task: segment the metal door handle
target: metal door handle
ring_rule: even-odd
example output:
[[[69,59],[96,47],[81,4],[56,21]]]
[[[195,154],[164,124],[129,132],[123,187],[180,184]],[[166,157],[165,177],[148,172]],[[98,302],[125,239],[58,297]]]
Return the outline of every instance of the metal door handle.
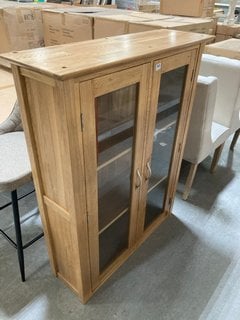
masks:
[[[150,178],[152,174],[151,166],[150,165],[150,161],[148,161],[146,165],[147,170],[145,180],[151,179]]]
[[[141,186],[142,182],[142,177],[140,173],[139,169],[136,170],[137,176],[137,180],[135,185],[137,189],[138,188]]]

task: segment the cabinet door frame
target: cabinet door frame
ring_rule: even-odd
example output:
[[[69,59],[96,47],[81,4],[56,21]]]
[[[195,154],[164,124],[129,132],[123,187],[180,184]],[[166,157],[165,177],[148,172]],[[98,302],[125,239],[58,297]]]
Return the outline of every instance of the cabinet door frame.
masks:
[[[83,139],[83,147],[85,167],[85,179],[87,208],[88,228],[90,255],[91,276],[92,290],[94,290],[104,281],[126,260],[133,248],[135,238],[140,188],[135,188],[135,183],[138,179],[137,174],[137,170],[141,170],[143,155],[143,142],[145,138],[147,127],[146,117],[147,113],[148,97],[150,88],[149,79],[151,71],[151,64],[147,63],[142,65],[115,72],[86,81],[79,84]],[[131,204],[129,208],[130,222],[128,244],[128,248],[114,260],[115,261],[100,274],[99,266],[99,235],[98,218],[97,161],[95,107],[95,99],[100,96],[122,88],[126,87],[139,83],[138,96],[135,123],[135,136],[133,148],[133,152],[131,186]]]
[[[191,98],[191,90],[193,89],[194,77],[194,69],[197,62],[196,60],[198,53],[198,49],[191,49],[191,50],[154,61],[152,68],[153,68],[152,72],[153,76],[151,94],[150,106],[148,114],[148,127],[145,144],[145,152],[143,162],[142,172],[143,176],[146,176],[147,163],[151,160],[153,145],[153,140],[157,110],[158,100],[160,89],[162,74],[180,67],[187,65],[188,67],[183,91],[181,107],[180,106],[174,142],[172,149],[169,171],[168,180],[166,189],[162,214],[158,217],[144,230],[144,226],[146,210],[146,204],[148,188],[148,179],[143,179],[142,191],[140,197],[139,212],[139,216],[137,230],[137,240],[141,241],[141,238],[147,236],[164,220],[168,217],[171,212],[176,186],[178,179],[179,170],[181,163],[181,156],[184,145],[183,141],[188,119],[190,117],[189,110]]]

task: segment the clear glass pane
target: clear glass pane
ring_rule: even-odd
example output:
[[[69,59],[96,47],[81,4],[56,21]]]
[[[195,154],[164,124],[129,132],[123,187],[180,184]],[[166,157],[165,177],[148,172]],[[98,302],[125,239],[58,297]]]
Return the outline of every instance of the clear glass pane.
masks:
[[[100,270],[102,271],[104,267],[120,254],[123,249],[127,248],[128,240],[129,218],[129,210],[131,199],[131,179],[133,152],[135,129],[135,120],[138,101],[138,84],[129,86],[99,97],[96,100],[97,145],[98,175],[98,207],[100,242]],[[121,225],[124,220],[124,227]],[[118,228],[124,228],[119,231]]]
[[[128,246],[129,219],[129,212],[128,212],[115,221],[112,225],[99,235],[99,241],[100,271],[101,272],[117,258]]]
[[[152,173],[149,181],[149,185],[147,199],[145,223],[145,228],[162,213],[169,169],[170,165],[172,152],[175,138],[175,133],[177,126],[177,122],[181,105],[182,97],[186,76],[187,66],[185,66],[162,74],[161,78],[160,89],[154,136],[153,148],[151,160],[151,169]]]

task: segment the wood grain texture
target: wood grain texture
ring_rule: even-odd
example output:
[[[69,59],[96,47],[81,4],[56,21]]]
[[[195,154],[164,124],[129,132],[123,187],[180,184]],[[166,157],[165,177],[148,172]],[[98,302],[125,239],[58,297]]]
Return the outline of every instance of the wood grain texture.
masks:
[[[91,281],[93,289],[97,285],[98,281],[99,269],[99,253],[98,246],[99,248],[98,232],[99,228],[98,215],[98,206],[97,177],[96,173],[97,165],[96,134],[95,111],[95,104],[92,84],[89,80],[88,82],[81,83],[79,88],[81,111],[83,112],[82,116],[83,122],[83,146],[84,156],[85,172],[86,194],[86,199],[85,199],[87,207],[88,222],[89,240],[91,268]]]
[[[2,54],[1,56],[12,63],[14,62],[22,66],[27,66],[36,71],[42,74],[46,74],[56,78],[63,79],[75,77],[98,71],[116,65],[120,66],[125,63],[132,62],[142,58],[149,59],[155,55],[159,55],[168,52],[168,54],[178,49],[184,49],[194,44],[198,44],[212,37],[206,35],[179,31],[167,30],[155,30],[144,33],[124,35],[91,41],[84,42],[30,50],[12,53]]]
[[[6,55],[7,59],[13,63],[13,72],[17,88],[18,98],[20,102],[35,184],[51,262],[54,273],[77,292],[82,302],[86,302],[97,289],[136,249],[170,213],[178,177],[183,149],[200,59],[203,47],[208,38],[203,35],[181,33],[163,30],[135,35],[128,35],[112,38],[81,43],[81,51],[78,43],[74,44],[28,51]],[[170,166],[170,173],[165,204],[160,215],[143,232],[148,182],[146,167],[152,153],[153,136],[161,77],[161,73],[173,70],[184,65],[188,66],[182,100],[182,106]],[[120,177],[131,186],[127,191],[130,196],[129,212],[122,210],[112,215],[106,210],[106,224],[99,228],[99,212],[100,208],[98,179],[104,180],[103,170],[109,178],[116,169],[123,174],[124,166],[131,167],[126,177]],[[116,224],[128,214],[131,220],[127,227],[129,231],[124,242],[117,243],[117,252],[101,265],[100,252],[106,249],[99,246],[102,238],[115,224],[115,231],[121,231]],[[100,103],[95,102],[102,96],[102,115],[112,124],[121,125],[125,131],[115,137],[114,143],[115,153],[109,150],[108,142],[100,146],[96,133],[99,128],[98,120]],[[122,139],[129,138],[127,124],[121,122],[121,119],[131,120],[134,113],[132,102],[136,106],[134,123],[131,127],[133,139],[132,154],[128,143],[121,145]],[[106,237],[103,243],[107,243],[106,251],[111,250],[112,241]],[[99,153],[100,147],[108,152],[108,157]],[[109,201],[118,201],[117,193]],[[160,72],[156,69],[161,62]],[[110,126],[110,131],[117,128]],[[122,167],[119,159],[123,159]],[[110,93],[110,97],[105,96]]]
[[[69,202],[69,209],[71,213],[71,232],[74,237],[75,256],[74,258],[75,269],[77,273],[77,283],[72,285],[74,285],[83,303],[92,295],[91,279],[90,274],[90,266],[89,247],[88,242],[89,236],[87,212],[86,193],[85,168],[83,153],[83,142],[81,118],[81,110],[80,99],[79,84],[76,84],[72,81],[66,81],[62,91],[62,98],[64,102],[64,114],[66,115],[67,127],[67,131],[66,136],[68,139],[69,148],[68,163],[71,163],[71,178],[68,192],[70,193]]]

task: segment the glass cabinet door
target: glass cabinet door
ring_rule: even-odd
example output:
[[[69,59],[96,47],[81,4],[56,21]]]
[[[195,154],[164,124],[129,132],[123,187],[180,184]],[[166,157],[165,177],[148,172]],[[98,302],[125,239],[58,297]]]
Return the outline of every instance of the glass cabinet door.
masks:
[[[139,84],[134,84],[97,97],[95,102],[97,149],[97,169],[98,191],[98,214],[99,236],[99,261],[100,273],[124,250],[128,247],[128,235],[129,231],[131,196],[132,181],[131,180],[133,163],[133,156],[135,140],[136,119],[139,88]]]
[[[173,191],[170,184],[176,182],[177,168],[176,163],[181,162],[176,158],[178,151],[176,139],[181,140],[181,134],[179,128],[179,120],[183,127],[185,122],[184,118],[189,104],[189,102],[186,98],[190,89],[195,53],[191,51],[180,55],[164,59],[155,63],[153,76],[157,90],[153,91],[152,108],[155,112],[151,111],[149,115],[149,127],[143,171],[144,171],[145,185],[143,192],[141,207],[142,212],[140,222],[140,234],[150,226],[157,220],[160,221],[170,209],[171,195]]]
[[[144,139],[146,124],[148,81],[150,68],[147,64],[85,82],[80,85],[81,95],[81,109],[83,120],[83,132],[84,154],[86,174],[87,206],[89,229],[89,241],[91,262],[92,282],[93,287],[97,286],[103,277],[109,273],[113,267],[121,262],[134,241],[136,228],[138,202],[141,180],[140,170],[143,156],[142,143]]]

